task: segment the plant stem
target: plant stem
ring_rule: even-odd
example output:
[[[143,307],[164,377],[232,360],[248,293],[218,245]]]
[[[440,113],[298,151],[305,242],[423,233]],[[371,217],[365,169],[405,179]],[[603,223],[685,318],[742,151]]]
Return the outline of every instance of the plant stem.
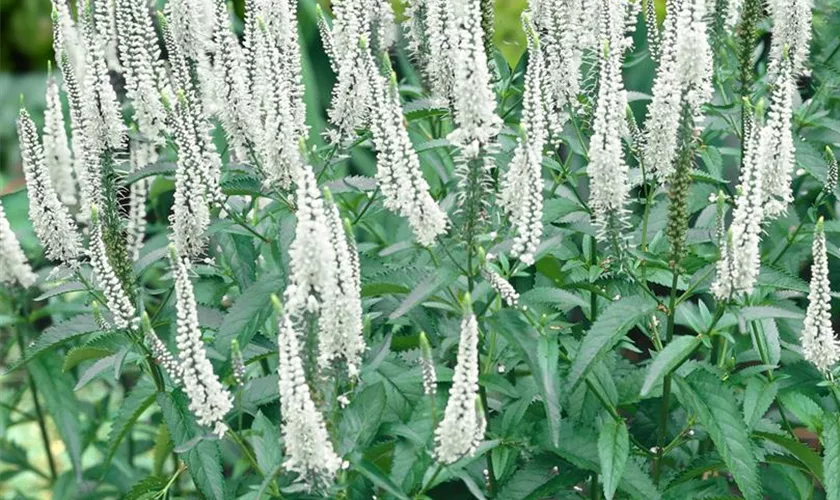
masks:
[[[593,290],[590,294],[590,320],[593,324],[597,318],[597,295]],[[597,242],[595,237],[591,237],[590,243],[591,265],[597,265]]]
[[[663,453],[667,431],[667,427],[669,412],[671,385],[671,375],[667,374],[664,378],[663,383],[663,393],[659,418],[656,457],[654,463],[654,481],[658,485],[661,474]],[[678,264],[674,261],[672,284],[670,292],[667,326],[663,342],[663,347],[667,345],[672,339],[674,328],[678,278],[679,279]]]
[[[488,481],[488,495],[493,498],[498,490],[498,488],[495,473],[492,461],[492,457],[490,453],[486,453],[486,458]],[[486,390],[483,385],[479,385],[479,393],[484,413],[485,421],[489,422],[490,417],[489,413],[489,409],[487,401]]]
[[[27,373],[28,381],[33,400],[35,412],[45,452],[47,456],[51,479],[54,482],[57,477],[56,465],[50,447],[50,441],[43,412],[38,397],[38,393],[34,379],[27,367]],[[16,329],[16,337],[22,356],[25,354],[25,343],[20,329]]]

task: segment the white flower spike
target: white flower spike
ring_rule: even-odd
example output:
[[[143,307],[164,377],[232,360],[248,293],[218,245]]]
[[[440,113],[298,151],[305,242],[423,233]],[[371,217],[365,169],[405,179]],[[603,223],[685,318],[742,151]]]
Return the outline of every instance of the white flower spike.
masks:
[[[830,374],[830,370],[840,359],[840,342],[837,338],[832,326],[831,313],[831,293],[829,280],[826,242],[824,228],[824,220],[820,218],[815,228],[812,250],[814,261],[811,270],[811,280],[808,298],[809,302],[801,335],[801,340],[803,356],[824,374]]]
[[[36,276],[33,272],[15,234],[12,230],[5,213],[2,203],[0,203],[0,283],[7,285],[13,285],[17,283],[26,288],[34,284],[36,280]]]

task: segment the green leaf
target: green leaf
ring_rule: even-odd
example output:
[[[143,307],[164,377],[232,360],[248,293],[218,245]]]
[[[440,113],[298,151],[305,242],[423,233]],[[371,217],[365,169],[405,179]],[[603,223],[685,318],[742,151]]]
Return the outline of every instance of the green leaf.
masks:
[[[62,371],[67,372],[82,362],[95,359],[100,359],[114,354],[113,350],[103,347],[85,346],[82,346],[71,349],[65,357]]]
[[[82,430],[79,418],[81,411],[80,405],[73,392],[72,378],[61,372],[61,359],[54,356],[45,356],[32,361],[28,368],[46,408],[47,414],[50,415],[70,457],[71,462],[76,473],[80,475],[83,471],[81,456],[84,450]]]
[[[431,296],[439,290],[448,285],[458,277],[458,273],[451,269],[445,268],[432,273],[424,280],[412,289],[403,301],[389,316],[389,320],[394,320],[402,316],[419,304]]]
[[[277,468],[282,462],[282,456],[280,444],[280,436],[278,430],[279,426],[271,421],[260,411],[255,417],[251,428],[252,432],[252,445],[257,462],[264,473],[267,473]]]
[[[386,474],[376,465],[368,461],[359,453],[354,453],[350,458],[353,468],[364,476],[378,487],[386,491],[395,497],[402,500],[407,500],[410,498],[404,494],[398,486],[394,484]]]
[[[653,387],[661,381],[665,376],[669,374],[689,356],[693,353],[695,349],[701,345],[702,341],[700,336],[680,336],[674,338],[656,357],[647,370],[647,374],[640,394],[645,397],[649,394]]]
[[[704,426],[745,498],[749,500],[759,500],[763,497],[761,491],[756,459],[746,426],[739,411],[733,393],[717,377],[702,369],[697,369],[686,378],[674,377],[678,390],[677,395],[682,404],[695,414],[700,422]]]
[[[834,414],[825,420],[822,433],[820,438],[824,449],[823,467],[825,479],[824,485],[826,493],[826,500],[840,500],[840,416]]]
[[[778,397],[785,410],[792,412],[797,418],[801,422],[811,431],[818,432],[822,427],[824,416],[824,410],[816,403],[811,399],[803,394],[796,392],[785,392]]]
[[[439,106],[427,99],[423,99],[410,102],[404,106],[404,113],[405,119],[409,122],[431,117],[442,116],[446,116],[449,112],[447,108]]]
[[[168,483],[167,479],[159,476],[149,476],[134,484],[128,492],[123,498],[123,500],[150,500],[167,487]]]
[[[26,348],[25,355],[11,366],[5,373],[11,372],[24,365],[34,358],[48,350],[68,342],[73,339],[86,334],[102,331],[92,315],[79,315],[60,323],[47,328],[39,337]]]
[[[559,390],[559,376],[558,371],[559,347],[556,337],[549,338],[538,334],[532,327],[523,320],[518,312],[513,310],[503,309],[487,320],[490,327],[502,334],[509,343],[516,347],[530,368],[535,381],[540,391],[545,408],[552,442],[557,446],[560,438],[560,428],[561,412]]]
[[[252,237],[237,234],[225,233],[217,233],[216,239],[222,249],[222,252],[233,273],[241,290],[245,290],[253,284],[256,276],[256,264],[258,253],[254,246]]]
[[[767,411],[775,399],[778,389],[778,384],[774,382],[768,383],[758,377],[752,377],[746,384],[743,406],[744,415],[744,419],[749,429],[753,429],[758,422]]]
[[[519,300],[526,304],[549,304],[554,306],[561,310],[565,311],[578,306],[588,312],[589,306],[589,301],[581,296],[563,289],[544,287],[536,287],[522,294]]]
[[[36,301],[43,301],[50,298],[68,293],[81,291],[85,291],[88,289],[81,282],[73,281],[69,281],[54,287],[50,288],[34,299]]]
[[[628,431],[623,421],[617,421],[613,419],[608,419],[602,424],[598,441],[598,453],[605,497],[609,500],[613,498],[623,475],[629,454],[629,436]]]
[[[224,480],[221,464],[218,444],[214,441],[202,439],[194,446],[181,455],[194,482],[203,495],[210,499],[224,500],[225,496]],[[171,436],[175,448],[181,447],[203,435],[202,429],[198,425],[188,407],[187,397],[179,389],[171,393],[159,393],[156,398],[163,413],[163,417]]]
[[[342,412],[342,419],[339,425],[339,432],[340,440],[338,448],[339,454],[344,455],[354,450],[364,451],[376,435],[386,406],[386,392],[382,383],[376,383],[363,389]]]
[[[119,445],[125,437],[130,431],[136,421],[145,410],[154,402],[156,391],[154,384],[149,380],[144,378],[136,385],[122,403],[113,422],[109,436],[105,462],[106,466],[110,463]]]
[[[822,483],[824,483],[824,476],[823,466],[819,456],[807,446],[784,435],[776,434],[765,432],[755,432],[754,434],[759,437],[776,444],[784,448],[806,466],[809,471]]]
[[[122,180],[121,185],[128,186],[142,179],[153,176],[162,175],[174,175],[176,170],[176,164],[169,162],[160,162],[156,163],[150,164],[125,176]]]
[[[804,293],[808,293],[809,287],[806,282],[782,270],[765,265],[764,264],[761,268],[757,283],[762,286],[779,289],[796,291]]]
[[[155,440],[153,451],[153,470],[156,475],[162,474],[164,464],[173,449],[173,445],[170,438],[168,429],[165,423],[161,423],[157,434]]]
[[[655,310],[656,303],[646,297],[634,296],[620,299],[608,305],[585,335],[572,365],[568,380],[569,389],[573,389],[589,371],[597,359],[615,346],[636,323],[647,317]]]
[[[253,337],[272,312],[270,294],[280,291],[286,282],[280,274],[272,274],[262,278],[244,291],[229,310],[223,319],[215,338],[214,347],[225,360],[229,358],[232,340],[236,339],[241,347],[247,346]]]

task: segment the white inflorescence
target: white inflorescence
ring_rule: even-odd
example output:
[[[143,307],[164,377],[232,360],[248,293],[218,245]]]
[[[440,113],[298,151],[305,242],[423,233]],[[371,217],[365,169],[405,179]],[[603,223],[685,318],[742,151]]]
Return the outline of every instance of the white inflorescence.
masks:
[[[786,59],[781,63],[771,98],[767,121],[761,130],[760,143],[758,150],[758,162],[763,172],[765,217],[773,218],[785,212],[788,205],[793,199],[791,180],[795,165],[792,122],[793,95],[795,91],[795,83],[792,71],[792,60]]]
[[[491,269],[482,269],[482,274],[491,286],[501,297],[508,306],[516,306],[519,299],[519,294],[511,284],[511,283],[496,272]]]
[[[721,248],[721,257],[717,265],[717,276],[711,288],[718,299],[725,300],[737,292],[744,292],[748,294],[752,292],[760,270],[760,242],[764,212],[764,174],[758,163],[761,130],[756,125],[748,127],[745,153],[733,218],[729,233],[729,238]]]
[[[17,283],[26,288],[35,283],[36,277],[31,268],[21,248],[18,240],[7,219],[2,203],[0,203],[0,283],[11,285]]]
[[[804,70],[809,54],[809,44],[811,39],[812,5],[812,0],[768,0],[767,5],[772,18],[773,28],[769,60],[768,74],[774,75],[780,70],[779,66],[786,57],[790,57],[793,75],[800,75]]]
[[[669,10],[666,18],[659,69],[653,87],[653,96],[646,125],[644,156],[645,165],[656,174],[661,182],[666,181],[674,169],[674,163],[677,153],[677,138],[682,110],[687,107],[693,117],[695,127],[702,118],[701,106],[710,100],[712,95],[711,77],[712,73],[712,56],[706,32],[705,13],[705,0],[673,0],[668,4]]]
[[[76,203],[76,188],[73,176],[73,161],[66,130],[59,88],[58,84],[54,76],[50,75],[47,82],[46,103],[44,118],[45,122],[43,134],[43,144],[46,164],[50,173],[53,183],[61,201],[68,206]]]
[[[450,0],[449,12],[451,16],[448,20],[446,28],[450,37],[450,51],[453,79],[452,104],[456,129],[448,135],[449,142],[461,149],[461,155],[466,159],[474,159],[491,147],[501,129],[502,121],[495,112],[496,105],[487,58],[485,51],[480,0]]]
[[[623,54],[633,41],[625,35],[627,14],[632,11],[630,3],[626,0],[601,2],[599,16],[600,31],[603,48],[599,63],[600,67],[599,87],[594,118],[593,135],[590,142],[589,153],[590,203],[593,209],[594,221],[599,230],[598,237],[605,240],[609,232],[619,232],[626,223],[626,204],[629,194],[628,166],[625,160],[622,145],[622,136],[626,134],[628,126],[625,118],[627,98],[622,77]]]
[[[130,187],[128,202],[128,212],[126,224],[126,247],[132,260],[137,261],[142,247],[146,228],[146,201],[150,181],[147,177],[133,182]],[[157,160],[157,154],[154,144],[145,142],[136,142],[131,144],[130,153],[130,164],[131,172],[136,172]]]
[[[126,92],[134,107],[134,116],[139,132],[143,135],[145,140],[150,141],[157,145],[163,145],[163,132],[166,127],[166,114],[160,99],[160,94],[165,83],[163,61],[160,57],[160,47],[150,11],[145,1],[129,0],[117,0],[116,9],[116,22],[119,44],[119,55],[126,83]]]
[[[225,104],[219,102],[215,93],[217,78],[211,60],[212,55],[217,52],[217,47],[214,42],[213,31],[216,24],[216,0],[180,0],[167,2],[165,9],[168,21],[171,25],[172,42],[178,46],[182,57],[191,61],[198,81],[196,98],[200,100],[203,107],[208,113],[214,113]],[[167,40],[167,51],[171,45]]]
[[[523,21],[528,39],[528,67],[525,77],[525,86],[521,124],[526,137],[520,137],[509,169],[503,177],[499,203],[509,215],[516,234],[510,254],[521,259],[524,264],[531,265],[534,261],[534,255],[542,237],[543,229],[542,219],[543,205],[542,155],[547,136],[546,116],[543,98],[543,80],[546,70],[544,57],[540,46],[540,42],[529,20],[523,16]]]
[[[479,369],[478,364],[478,327],[476,319],[472,313],[468,313],[462,320],[456,367],[444,417],[435,431],[436,450],[435,454],[440,463],[451,464],[463,457],[473,453],[483,438],[486,425],[483,413],[479,405],[478,386]]]
[[[809,294],[809,302],[801,335],[801,340],[803,356],[822,372],[828,374],[833,365],[840,361],[840,342],[836,337],[832,326],[830,305],[831,301],[831,293],[828,272],[828,267],[826,243],[822,218],[816,225],[812,247],[814,261],[811,270],[811,278]]]
[[[37,236],[44,248],[47,258],[71,265],[82,253],[81,239],[68,209],[59,199],[45,162],[44,152],[39,140],[36,127],[29,114],[25,109],[21,109],[17,125],[24,171],[29,199],[29,215]]]
[[[189,408],[195,415],[199,424],[211,428],[213,433],[222,438],[227,429],[224,419],[232,407],[232,398],[230,392],[220,383],[207,356],[198,321],[197,308],[193,287],[189,278],[189,261],[177,254],[177,249],[170,244],[170,260],[175,283],[175,289],[177,320],[177,346],[185,392],[189,398]]]
[[[106,305],[113,315],[115,327],[123,329],[132,325],[136,315],[136,311],[123,286],[116,274],[107,254],[103,231],[103,224],[100,218],[98,206],[94,204],[91,208],[90,240],[87,252],[96,278],[102,290],[107,301]]]
[[[419,242],[426,247],[434,244],[436,238],[445,232],[448,224],[447,216],[431,196],[428,184],[423,176],[418,156],[409,138],[403,116],[395,81],[392,74],[391,81],[380,74],[373,59],[368,54],[365,67],[374,88],[374,107],[371,127],[373,134],[374,145],[377,151],[377,181],[385,199],[384,206],[388,209],[398,213],[406,218]]]

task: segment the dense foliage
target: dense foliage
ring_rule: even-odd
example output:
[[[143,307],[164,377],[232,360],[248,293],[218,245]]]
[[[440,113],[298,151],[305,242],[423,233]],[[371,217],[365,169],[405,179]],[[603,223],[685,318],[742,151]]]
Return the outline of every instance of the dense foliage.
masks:
[[[53,2],[55,65],[47,82],[44,115],[22,109],[16,122],[27,188],[3,198],[0,210],[0,493],[5,498],[499,498],[721,498],[840,499],[840,342],[835,333],[840,265],[836,147],[840,144],[840,3],[831,0],[669,0],[663,17],[649,0],[531,0],[521,22],[528,49],[513,67],[494,44],[491,0],[409,0],[396,16],[388,2],[337,0],[324,12],[306,0],[246,0],[242,19],[221,0],[171,0],[156,14],[146,0]],[[334,74],[333,94],[322,77]]]

